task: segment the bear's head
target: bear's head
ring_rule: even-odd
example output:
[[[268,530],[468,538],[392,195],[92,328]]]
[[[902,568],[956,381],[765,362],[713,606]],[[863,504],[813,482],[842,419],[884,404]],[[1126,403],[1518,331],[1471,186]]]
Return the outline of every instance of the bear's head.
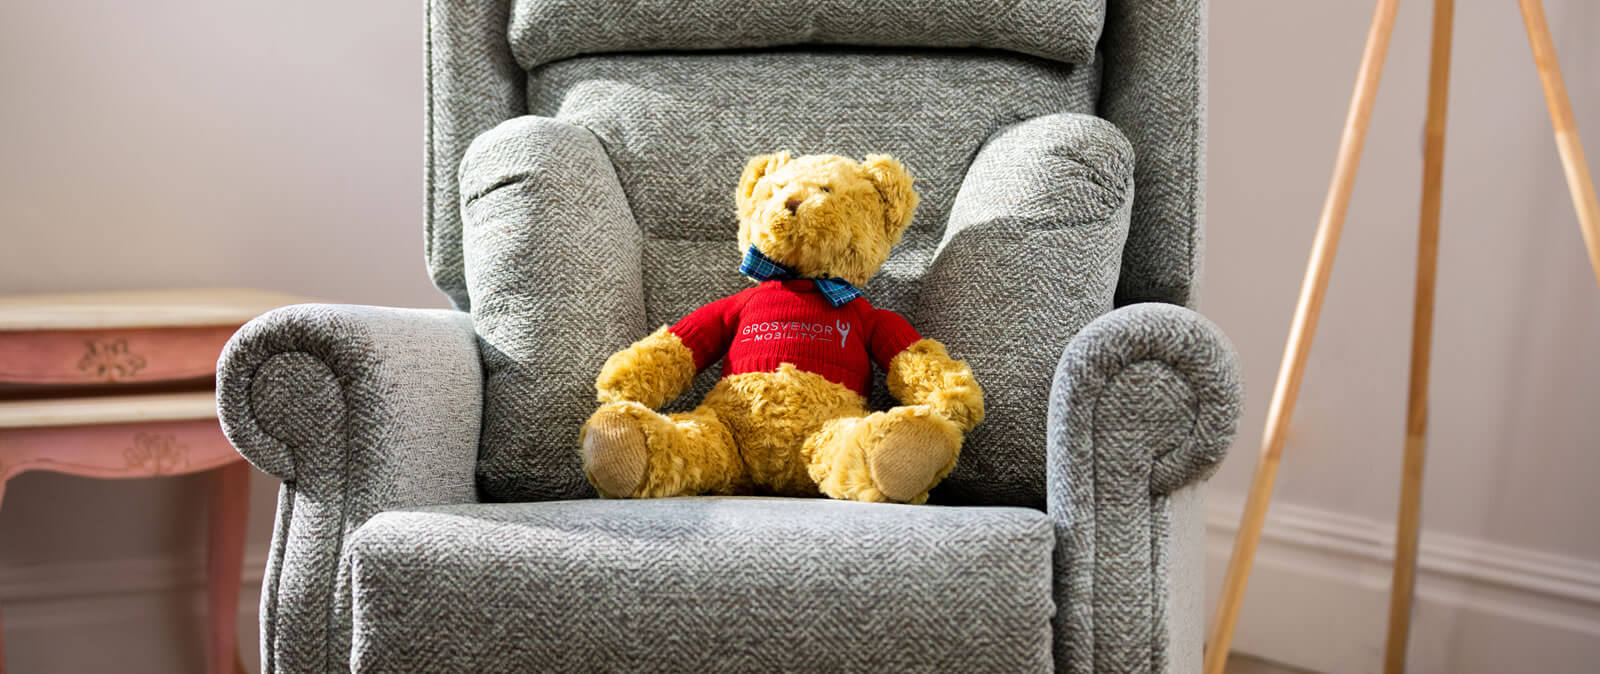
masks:
[[[835,155],[810,155],[793,158],[786,152],[752,157],[744,170],[736,195],[739,219],[738,242],[742,251],[754,244],[765,256],[785,265],[804,278],[838,277],[863,287],[885,262],[891,249],[911,221],[919,199],[913,188],[913,179],[901,163],[885,155],[868,155],[863,163]]]

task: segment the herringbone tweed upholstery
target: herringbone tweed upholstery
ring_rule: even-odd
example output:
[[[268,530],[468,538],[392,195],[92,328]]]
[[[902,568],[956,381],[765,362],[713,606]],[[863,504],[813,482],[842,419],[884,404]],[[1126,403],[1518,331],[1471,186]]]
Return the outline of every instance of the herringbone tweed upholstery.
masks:
[[[953,635],[970,652],[930,651],[927,641],[885,639],[855,650],[864,668],[932,670],[1039,669],[1041,647],[1060,671],[1197,671],[1196,490],[1227,445],[1238,415],[1237,367],[1218,330],[1189,309],[1198,272],[1203,184],[1203,0],[1109,0],[1098,42],[1077,22],[1103,11],[1095,0],[1013,2],[1019,14],[1058,5],[1061,32],[1022,38],[997,15],[950,19],[976,3],[845,0],[799,4],[882,11],[883,21],[714,31],[721,42],[656,46],[703,50],[627,53],[667,34],[634,20],[625,40],[529,57],[540,3],[528,0],[515,24],[510,1],[428,3],[428,263],[437,285],[468,313],[311,305],[270,313],[240,331],[218,365],[218,404],[225,431],[247,459],[285,482],[262,597],[263,671],[467,671],[491,660],[554,670],[573,653],[602,653],[575,668],[624,671],[641,662],[621,630],[654,628],[661,603],[626,603],[629,584],[648,577],[669,595],[686,632],[773,639],[784,633],[760,620],[731,623],[779,599],[841,592],[840,605],[921,607],[905,635]],[[581,384],[610,350],[692,306],[740,287],[725,200],[736,157],[785,145],[798,152],[888,151],[908,157],[927,201],[906,243],[867,290],[972,361],[991,392],[990,414],[935,507],[902,508],[813,501],[711,500],[470,505],[482,496],[545,498],[582,493],[569,424],[591,404]],[[860,638],[840,615],[799,626],[816,640],[740,650],[737,662],[804,663],[805,647]],[[782,63],[828,69],[858,86],[826,90],[847,106],[810,117],[792,115],[797,88],[826,78]],[[921,37],[879,40],[901,8],[935,10]],[[655,18],[662,7],[722,7],[722,0],[655,0],[617,5],[621,16]],[[856,571],[879,560],[918,579],[871,584]],[[504,582],[531,589],[514,594],[539,622],[496,609]],[[972,537],[920,557],[933,533]],[[446,587],[452,568],[497,579]],[[580,625],[615,638],[559,643]],[[950,506],[984,502],[1030,505],[1026,511]],[[1095,46],[1092,60],[1068,53],[1080,38]],[[1029,569],[1049,554],[1048,582]],[[1054,610],[1047,647],[1037,622]],[[548,47],[575,48],[569,31]],[[1018,667],[987,666],[1012,655]]]
[[[1107,25],[1098,52],[1105,67],[1097,114],[1115,124],[1127,136],[1137,155],[1134,178],[1140,195],[1134,205],[1132,226],[1123,254],[1117,297],[1118,306],[1140,302],[1164,302],[1194,307],[1203,251],[1205,174],[1206,0],[1107,0]]]
[[[593,500],[408,509],[376,515],[351,540],[354,610],[353,670],[365,672],[459,671],[466,672],[668,671],[673,672],[1037,672],[1051,669],[1051,525],[1042,511],[1017,508],[939,508],[771,498],[680,498],[649,504]]]
[[[1103,0],[769,0],[759,3],[746,0],[699,0],[695,2],[594,3],[581,0],[517,0],[513,5],[510,31],[512,51],[525,69],[581,54],[662,50],[717,50],[809,44],[925,47],[989,47],[1073,63],[1089,62],[1104,21],[1105,8]]]
[[[1056,529],[1056,664],[1059,671],[1084,672],[1167,671],[1166,592],[1139,588],[1163,588],[1168,581],[1167,556],[1171,512],[1167,495],[1208,475],[1227,452],[1237,425],[1241,392],[1236,355],[1220,329],[1193,311],[1172,305],[1151,303],[1124,307],[1100,317],[1073,337],[1055,372],[1049,416],[1049,512]],[[1197,662],[1176,663],[1180,671],[1198,670]]]
[[[910,19],[927,14],[930,4],[971,7],[967,26],[989,21],[985,37],[970,44],[1028,53],[1070,64],[1090,63],[1074,47],[1034,51],[1006,41],[1005,17],[1027,15],[1030,7],[1049,7],[1047,19],[1033,32],[1052,36],[1032,39],[1074,44],[1099,36],[1091,66],[1101,80],[1092,111],[1113,123],[1127,136],[1140,160],[1135,168],[1139,195],[1133,207],[1131,232],[1122,255],[1117,304],[1151,301],[1193,305],[1203,242],[1205,59],[1205,0],[1066,0],[1005,2],[1014,12],[1003,16],[982,12],[991,2],[904,2],[896,0],[839,0],[831,5],[875,8],[904,6]],[[457,169],[471,140],[505,120],[529,113],[528,70],[543,65],[536,56],[519,65],[507,31],[513,23],[512,0],[487,0],[469,3],[427,0],[429,23],[427,42],[426,249],[429,270],[436,284],[462,310],[471,305],[465,277]],[[765,8],[766,2],[650,2],[659,12],[638,11],[633,22],[596,29],[621,33],[623,27],[648,35],[672,7],[734,4]],[[872,44],[870,24],[842,44]],[[783,44],[782,25],[762,39],[762,44]],[[596,6],[623,8],[646,3],[590,3]],[[537,39],[528,23],[518,30],[530,42]],[[900,33],[917,34],[916,24],[901,24]],[[959,140],[941,132],[935,144]],[[1104,14],[1104,26],[1083,21]],[[526,5],[522,17],[534,17],[533,5]],[[772,86],[773,96],[784,95],[782,86]],[[938,108],[917,110],[922,114],[939,114]],[[937,43],[937,35],[922,38]]]
[[[969,434],[956,470],[939,486],[938,499],[946,503],[1001,503],[1039,507],[1045,499],[1045,426],[1051,373],[1070,337],[1096,317],[1112,310],[1117,274],[1117,257],[1127,234],[1133,196],[1131,147],[1115,127],[1101,119],[1082,115],[1063,114],[1039,117],[1005,128],[989,140],[974,160],[957,195],[939,251],[930,266],[911,315],[919,329],[944,341],[955,355],[968,360],[985,388],[986,421]],[[1020,265],[1003,262],[1021,256],[1030,257]]]
[[[258,468],[284,481],[261,600],[262,672],[323,672],[345,668],[349,649],[349,557],[344,554],[346,537],[375,513],[403,507],[476,501],[473,479],[483,385],[470,318],[460,312],[329,305],[301,305],[272,311],[247,324],[231,339],[219,362],[217,391],[222,428],[241,454]]]

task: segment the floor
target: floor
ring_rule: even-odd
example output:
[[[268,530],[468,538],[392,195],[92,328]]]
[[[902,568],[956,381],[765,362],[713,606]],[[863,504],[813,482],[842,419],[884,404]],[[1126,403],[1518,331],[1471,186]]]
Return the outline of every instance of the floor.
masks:
[[[1225,669],[1225,674],[1310,674],[1305,670],[1299,669],[1244,655],[1235,652],[1230,654],[1229,660]]]

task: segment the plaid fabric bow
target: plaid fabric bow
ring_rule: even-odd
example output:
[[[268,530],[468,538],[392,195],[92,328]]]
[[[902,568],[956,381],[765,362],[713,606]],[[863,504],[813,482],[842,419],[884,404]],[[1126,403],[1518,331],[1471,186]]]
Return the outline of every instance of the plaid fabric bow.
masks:
[[[793,269],[764,255],[753,243],[747,251],[740,267],[742,273],[758,281],[781,280],[793,280],[799,278]],[[828,278],[809,279],[833,306],[837,307],[862,296],[860,290],[844,279],[828,277]]]

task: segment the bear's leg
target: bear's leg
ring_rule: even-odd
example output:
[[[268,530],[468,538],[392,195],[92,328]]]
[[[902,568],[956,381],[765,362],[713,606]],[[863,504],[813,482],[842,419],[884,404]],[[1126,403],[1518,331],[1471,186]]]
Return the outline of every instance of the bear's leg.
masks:
[[[660,497],[709,493],[727,494],[746,493],[750,490],[748,475],[731,433],[712,410],[703,406],[693,411],[665,416],[635,402],[615,402],[604,405],[591,416],[579,437],[586,476],[603,496],[615,498],[636,497]]]
[[[899,407],[861,417],[845,417],[831,420],[807,439],[803,450],[812,477],[824,494],[836,498],[861,501],[922,503],[927,500],[929,490],[954,468],[963,435],[958,426],[923,405]]]

